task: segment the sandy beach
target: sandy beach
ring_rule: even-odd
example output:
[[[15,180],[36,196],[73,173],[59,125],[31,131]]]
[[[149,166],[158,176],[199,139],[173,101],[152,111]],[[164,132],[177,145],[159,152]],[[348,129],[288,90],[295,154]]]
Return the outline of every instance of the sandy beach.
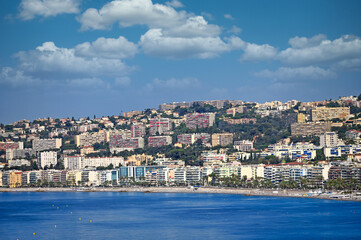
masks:
[[[277,189],[279,190],[271,189],[251,189],[229,188],[217,188],[203,187],[199,188],[187,187],[122,187],[91,188],[86,187],[82,188],[0,188],[0,192],[132,192],[155,193],[170,193],[215,194],[237,194],[249,196],[262,196],[285,197],[312,198],[336,200],[355,201],[361,201],[361,192],[350,194],[343,194],[340,192],[332,191],[328,191],[324,193],[314,192],[307,190],[293,190]]]

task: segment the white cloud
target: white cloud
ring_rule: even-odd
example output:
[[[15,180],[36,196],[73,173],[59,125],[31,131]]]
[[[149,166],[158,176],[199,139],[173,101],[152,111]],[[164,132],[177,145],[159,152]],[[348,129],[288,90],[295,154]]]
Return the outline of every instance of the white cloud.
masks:
[[[183,11],[178,12],[172,7],[160,4],[153,4],[151,0],[116,0],[106,4],[99,10],[92,8],[86,10],[78,19],[82,26],[81,30],[96,29],[109,29],[116,21],[122,27],[127,27],[135,25],[146,25],[150,27],[164,28],[168,28],[181,25],[187,18],[188,14]]]
[[[259,45],[251,43],[246,43],[243,48],[244,54],[241,56],[240,60],[241,62],[254,61],[270,60],[274,59],[277,55],[277,49],[267,44]]]
[[[319,35],[310,39],[302,38],[294,38],[289,41],[292,47],[280,52],[278,57],[282,63],[289,65],[296,66],[319,65],[333,66],[342,65],[349,62],[352,63],[358,62],[361,58],[361,41],[359,37],[349,35],[345,35],[340,38],[333,40],[333,41],[325,39],[324,35]]]
[[[192,17],[188,18],[184,24],[171,28],[164,30],[164,35],[174,37],[190,38],[191,37],[207,37],[216,36],[220,34],[221,30],[219,26],[210,24],[201,16],[194,16],[196,17]]]
[[[229,20],[235,20],[234,17],[230,14],[225,14],[224,17],[225,18]]]
[[[54,16],[65,13],[79,13],[79,8],[80,0],[22,0],[19,7],[20,10],[19,17],[24,20],[29,20],[35,18],[36,16],[47,17]]]
[[[325,35],[320,34],[310,38],[302,37],[295,37],[288,40],[291,47],[281,51],[267,44],[259,45],[251,43],[247,43],[243,48],[244,52],[239,61],[256,61],[271,60],[280,61],[283,66],[302,67],[311,67],[309,66],[331,69],[332,71],[349,70],[361,71],[361,40],[358,36],[346,35],[334,40],[328,40]]]
[[[200,87],[201,83],[200,82],[197,78],[193,78],[191,77],[189,78],[181,78],[183,79],[172,78],[167,80],[163,80],[156,78],[150,83],[149,82],[146,86],[146,91],[151,91],[155,89],[156,88],[175,89],[179,89],[192,88]]]
[[[39,80],[29,76],[26,76],[23,71],[21,71],[8,67],[4,67],[1,69],[0,76],[0,83],[3,84],[9,84],[16,87],[18,86],[35,84],[39,83]]]
[[[90,57],[96,57],[120,59],[133,57],[138,51],[137,45],[120,36],[118,39],[110,38],[104,38],[102,37],[91,43],[87,42],[80,44],[75,47],[75,54],[79,56]]]
[[[52,42],[45,42],[34,50],[19,52],[15,56],[18,60],[18,64],[17,68],[12,68],[6,67],[1,70],[0,75],[0,82],[10,84],[17,86],[24,84],[46,83],[51,84],[62,84],[87,87],[92,86],[98,86],[109,87],[108,81],[113,79],[115,84],[121,83],[125,86],[131,81],[126,79],[127,75],[134,69],[128,66],[119,59],[107,58],[112,56],[102,57],[108,53],[103,54],[101,51],[97,52],[91,52],[89,57],[77,55],[75,48],[59,48]]]
[[[48,77],[65,76],[63,75],[71,76],[78,78],[83,75],[94,77],[99,76],[112,76],[123,75],[129,72],[130,70],[123,62],[117,59],[108,59],[95,57],[91,58],[86,58],[75,55],[75,49],[57,48],[53,42],[47,42],[31,51],[18,53],[16,56],[19,60],[19,68],[25,72],[37,75],[47,75]]]
[[[311,66],[307,66],[309,67],[300,67],[296,68],[282,67],[276,70],[277,71],[264,70],[255,74],[255,76],[264,78],[268,78],[272,79],[276,81],[287,81],[308,80],[331,79],[336,77],[336,73],[332,72],[331,70],[327,70],[317,67]]]
[[[203,16],[195,16],[184,11],[177,11],[172,7],[179,1],[172,1],[173,5],[171,4],[164,5],[160,4],[155,4],[150,0],[117,0],[106,4],[100,9],[87,9],[78,19],[82,25],[81,30],[96,29],[108,29],[117,21],[120,27],[128,27],[136,25],[144,25],[150,28],[158,28],[162,29],[165,35],[175,37],[193,37],[216,36],[221,33],[221,28],[216,25],[210,24],[205,20]]]
[[[176,0],[172,0],[172,1],[169,2],[168,0],[166,3],[166,5],[171,7],[178,8],[184,7],[184,6],[180,1]]]
[[[210,58],[215,57],[222,53],[237,49],[239,49],[243,43],[243,41],[237,37],[232,37],[228,39],[227,38],[225,43],[220,37],[198,37],[190,38],[170,37],[164,36],[161,29],[151,29],[142,36],[139,44],[144,52],[149,55],[158,57],[175,58]]]
[[[320,44],[322,41],[327,39],[326,35],[322,34],[318,34],[320,35],[316,35],[311,38],[301,37],[296,36],[296,37],[289,39],[289,44],[293,47],[291,48],[299,49],[303,48],[316,46]]]
[[[227,31],[229,33],[240,34],[242,31],[242,29],[234,25],[233,24],[232,28]]]

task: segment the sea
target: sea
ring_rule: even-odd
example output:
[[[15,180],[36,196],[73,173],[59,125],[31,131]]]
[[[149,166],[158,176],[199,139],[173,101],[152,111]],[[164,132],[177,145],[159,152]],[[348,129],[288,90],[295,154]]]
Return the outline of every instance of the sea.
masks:
[[[361,202],[298,198],[251,196],[220,194],[163,193],[93,192],[2,192],[0,196],[0,240],[15,239],[145,239],[243,239],[361,239]]]

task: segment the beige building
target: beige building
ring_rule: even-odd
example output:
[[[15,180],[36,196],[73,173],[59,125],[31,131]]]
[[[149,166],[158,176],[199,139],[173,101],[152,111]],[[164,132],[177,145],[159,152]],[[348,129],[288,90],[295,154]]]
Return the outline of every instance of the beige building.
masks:
[[[83,133],[74,137],[75,143],[78,146],[76,147],[83,146],[91,146],[96,143],[98,143],[105,142],[106,140],[107,134],[103,131],[98,131],[100,132],[87,133]]]
[[[299,113],[297,117],[297,122],[300,123],[305,123],[306,122],[306,118],[305,114],[301,113]]]
[[[10,188],[12,188],[21,187],[22,183],[22,172],[17,172],[13,171],[15,172],[11,172],[9,176],[10,180],[10,186],[9,184]]]
[[[82,179],[82,171],[68,171],[66,175],[66,179],[69,184],[72,185],[78,185],[79,181],[80,183]]]
[[[126,160],[128,166],[141,166],[144,161],[146,166],[147,165],[153,160],[153,156],[149,155],[141,154],[137,154],[139,155],[133,155],[129,157],[128,156],[127,162]]]
[[[291,134],[292,136],[299,135],[303,136],[314,135],[320,135],[331,130],[331,123],[329,122],[310,122],[306,123],[295,123],[291,124]]]
[[[226,146],[232,144],[233,144],[233,134],[231,133],[220,133],[218,134],[213,134],[212,137],[212,146]]]
[[[331,108],[325,107],[317,107],[313,109],[312,109],[311,113],[312,121],[316,122],[321,120],[326,121],[338,118],[339,119],[347,119],[347,118],[350,114],[350,108],[348,107],[335,107]]]

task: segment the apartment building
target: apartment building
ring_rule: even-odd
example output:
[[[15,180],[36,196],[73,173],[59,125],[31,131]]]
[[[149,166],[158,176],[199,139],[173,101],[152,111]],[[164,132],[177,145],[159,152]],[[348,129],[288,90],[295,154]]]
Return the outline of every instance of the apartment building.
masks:
[[[51,139],[52,138],[48,139],[34,139],[32,143],[33,149],[33,150],[38,151],[48,150],[55,149],[60,149],[62,145],[62,139],[60,138],[55,138]]]
[[[329,122],[309,122],[307,123],[295,123],[291,124],[291,135],[294,136],[299,135],[303,136],[316,135],[320,135],[330,131],[331,129],[331,123]]]
[[[98,131],[100,132],[96,132],[88,133],[88,132],[77,135],[74,137],[75,143],[78,146],[76,147],[87,146],[91,146],[96,143],[106,142],[106,137],[107,135],[105,131]]]
[[[228,109],[227,109],[226,113],[232,115],[233,117],[237,114],[235,113],[243,113],[247,111],[247,107],[245,106],[237,106],[239,107],[235,107]]]
[[[170,136],[152,136],[148,138],[148,145],[151,147],[160,147],[172,144],[172,137]]]
[[[249,124],[253,123],[253,124],[257,122],[256,118],[243,118],[237,119],[227,118],[223,118],[223,120],[229,124],[233,125],[244,124]]]
[[[185,102],[176,102],[172,103],[164,103],[160,105],[159,106],[159,110],[162,111],[166,111],[175,109],[177,107],[185,108],[189,108],[191,105],[191,103]]]
[[[144,124],[140,123],[134,123],[133,125],[132,123],[131,130],[131,134],[133,138],[138,137],[144,137],[146,133],[146,129]]]
[[[32,156],[36,156],[36,151],[32,149],[7,149],[6,152],[6,160],[11,160],[19,158],[31,158]]]
[[[2,150],[6,151],[8,149],[23,149],[23,142],[0,142],[0,150]]]
[[[343,141],[340,139],[338,137],[337,133],[333,132],[327,132],[325,133],[320,135],[320,147],[335,147],[339,145],[344,145]]]
[[[99,125],[97,124],[83,124],[85,125],[81,125],[77,127],[77,130],[80,132],[85,132],[92,131],[94,129],[99,127]]]
[[[187,128],[192,129],[201,128],[205,128],[213,126],[215,122],[215,114],[213,113],[195,113],[191,114],[187,114],[186,117],[186,124]]]
[[[317,107],[311,110],[311,118],[313,122],[322,121],[328,121],[334,119],[347,119],[350,114],[350,107],[326,107],[322,106],[324,107]]]
[[[243,140],[239,141],[235,141],[234,144],[234,148],[238,150],[239,151],[248,152],[246,151],[251,151],[253,148],[253,142],[248,140]]]
[[[44,169],[46,167],[44,166],[50,167],[51,165],[55,166],[57,164],[58,160],[57,156],[57,152],[53,151],[43,151],[45,152],[40,152],[38,155],[38,162],[40,167]]]
[[[227,146],[233,144],[233,134],[231,133],[219,133],[217,134],[212,134],[212,146]]]
[[[127,118],[132,118],[134,116],[139,115],[144,113],[141,111],[132,111],[130,112],[124,112],[123,116]]]
[[[194,144],[197,140],[201,140],[204,145],[208,144],[210,143],[211,135],[207,133],[195,133],[193,134],[181,134],[177,136],[178,143],[185,144],[185,145],[189,145]]]
[[[149,132],[151,135],[162,134],[168,132],[172,129],[172,126],[171,119],[167,118],[153,118],[149,119]]]
[[[9,186],[10,188],[14,188],[21,187],[22,185],[22,172],[14,171],[12,172],[10,172],[9,177]]]
[[[112,135],[109,146],[111,152],[118,152],[127,150],[130,151],[139,148],[144,148],[144,138],[140,137],[128,138],[124,138],[120,135]]]
[[[112,163],[113,167],[117,167],[124,164],[124,158],[122,157],[89,157],[89,158],[81,156],[68,156],[64,158],[64,165],[65,169],[73,170],[77,170],[82,169],[93,167],[108,167]]]

